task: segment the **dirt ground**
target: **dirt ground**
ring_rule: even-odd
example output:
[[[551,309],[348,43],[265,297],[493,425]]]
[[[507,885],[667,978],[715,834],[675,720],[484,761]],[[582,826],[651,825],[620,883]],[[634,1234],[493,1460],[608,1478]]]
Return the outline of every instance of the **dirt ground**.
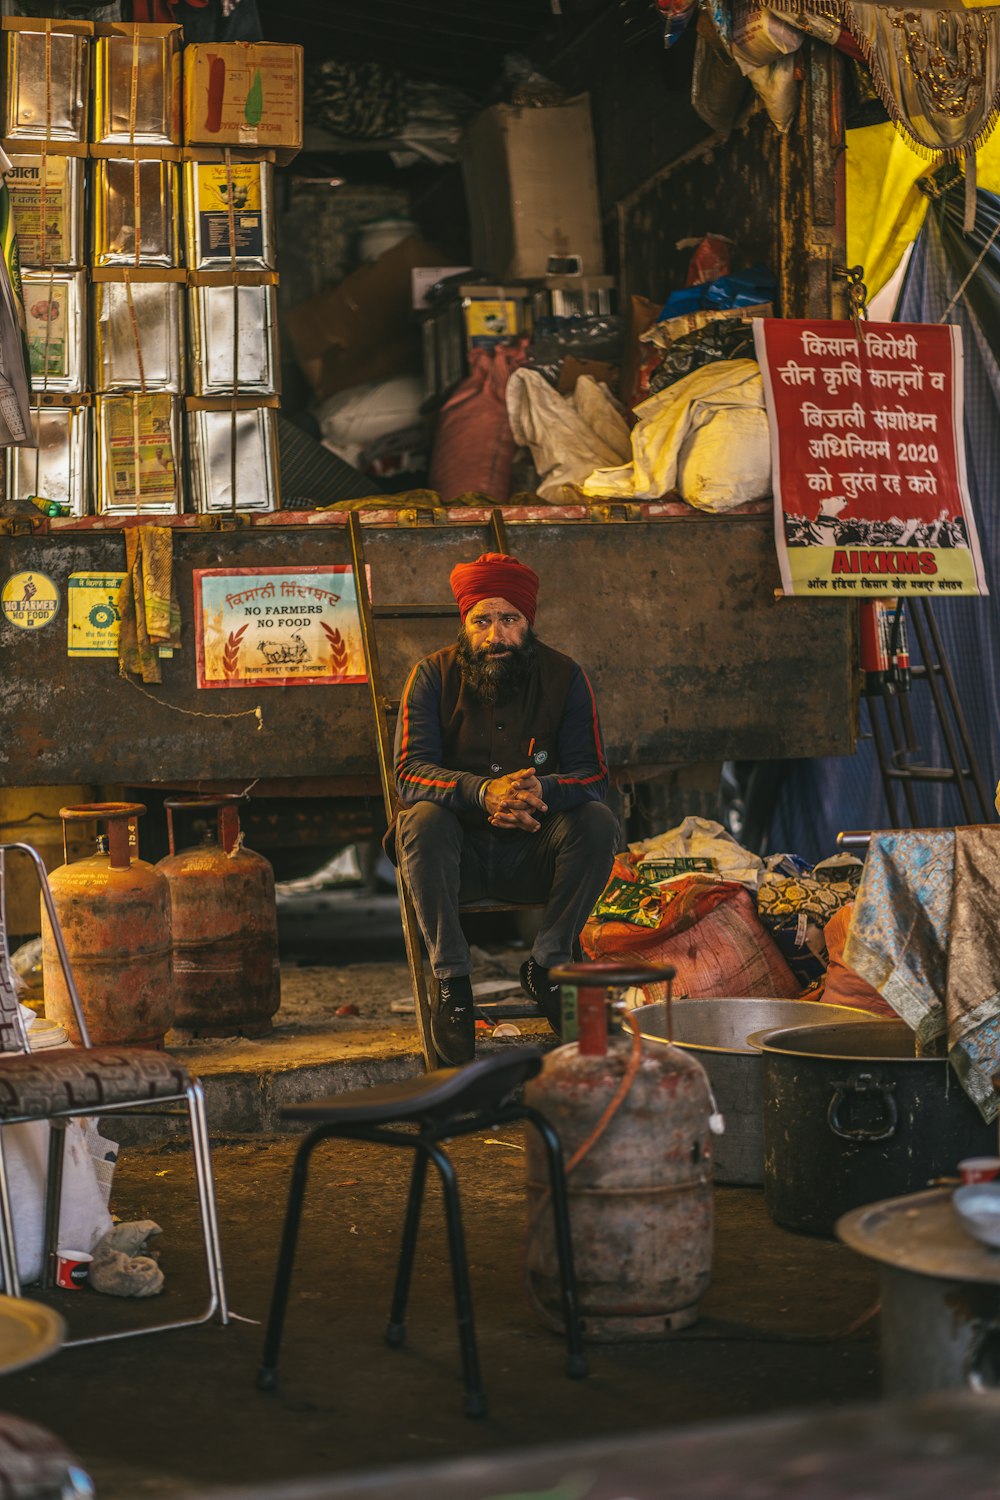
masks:
[[[469,1138],[453,1146],[463,1198],[479,1343],[490,1413],[481,1421],[465,1418],[443,1221],[437,1189],[429,1189],[411,1296],[407,1346],[395,1351],[383,1343],[409,1160],[408,1154],[336,1142],[315,1153],[277,1391],[265,1396],[254,1386],[295,1139],[230,1140],[215,1146],[215,1170],[233,1322],[76,1349],[4,1379],[3,1408],[46,1424],[74,1449],[96,1481],[99,1500],[193,1496],[225,1486],[259,1484],[625,1432],[868,1398],[877,1393],[876,1320],[844,1336],[878,1297],[874,1267],[834,1242],[795,1235],[771,1225],[758,1189],[717,1188],[714,1275],[699,1324],[665,1342],[591,1346],[589,1379],[566,1379],[561,1340],[541,1323],[524,1290],[520,1248],[525,1218],[522,1136],[509,1129],[498,1138]],[[121,1218],[154,1217],[161,1225],[166,1291],[147,1303],[125,1303],[86,1291],[49,1294],[77,1334],[153,1320],[198,1306],[204,1285],[187,1154],[174,1147],[130,1149],[118,1167],[114,1206]]]

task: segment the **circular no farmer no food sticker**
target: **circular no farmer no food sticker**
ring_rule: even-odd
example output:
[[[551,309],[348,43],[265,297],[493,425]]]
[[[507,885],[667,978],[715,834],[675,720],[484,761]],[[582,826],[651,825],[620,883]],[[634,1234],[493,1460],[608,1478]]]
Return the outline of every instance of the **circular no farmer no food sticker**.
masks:
[[[0,609],[8,622],[21,629],[34,630],[50,623],[58,613],[60,600],[57,586],[49,576],[41,572],[18,572],[8,577],[0,591]]]

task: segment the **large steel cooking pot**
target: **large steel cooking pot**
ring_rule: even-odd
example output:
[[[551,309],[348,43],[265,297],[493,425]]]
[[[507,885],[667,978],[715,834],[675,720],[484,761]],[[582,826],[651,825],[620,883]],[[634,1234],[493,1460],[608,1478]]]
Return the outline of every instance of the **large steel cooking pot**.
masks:
[[[924,1189],[932,1178],[953,1173],[959,1158],[997,1153],[997,1125],[986,1125],[944,1058],[916,1056],[914,1035],[902,1020],[876,1020],[859,1024],[810,1026],[777,1031],[762,1039],[764,1168],[765,1200],[774,1221],[791,1229],[831,1236],[836,1219],[850,1210],[875,1201]]]
[[[802,1000],[755,998],[682,998],[671,1003],[671,1042],[693,1053],[708,1074],[719,1109],[725,1119],[725,1134],[713,1138],[715,1181],[733,1185],[759,1185],[764,1181],[762,1113],[763,1097],[763,1070],[758,1047],[748,1044],[748,1034],[796,1025],[864,1023],[867,1012]],[[638,1008],[634,1013],[645,1041],[660,1042],[668,1041],[665,1001]]]

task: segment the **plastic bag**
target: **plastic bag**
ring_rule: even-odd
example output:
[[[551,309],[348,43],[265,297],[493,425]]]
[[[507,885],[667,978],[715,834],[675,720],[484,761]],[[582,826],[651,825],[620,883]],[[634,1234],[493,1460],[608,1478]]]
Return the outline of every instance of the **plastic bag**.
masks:
[[[512,376],[507,389],[507,408],[514,441],[529,446],[539,478],[538,494],[550,502],[574,502],[579,500],[578,487],[597,465],[623,460],[629,453],[628,426],[605,388],[587,376],[581,376],[571,396],[560,396],[536,370],[521,369]]]
[[[771,479],[770,448],[760,371],[754,361],[738,360],[707,364],[641,404],[636,413],[638,420],[631,434],[632,463],[618,468],[595,469],[583,482],[583,494],[653,500],[674,491],[700,508],[722,511],[769,495]],[[751,443],[748,452],[732,446],[734,441]],[[750,417],[731,415],[749,409]]]

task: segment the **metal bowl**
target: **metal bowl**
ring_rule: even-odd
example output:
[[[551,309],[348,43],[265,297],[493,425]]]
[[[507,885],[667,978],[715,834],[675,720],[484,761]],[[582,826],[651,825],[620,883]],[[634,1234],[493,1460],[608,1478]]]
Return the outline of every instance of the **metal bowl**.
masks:
[[[952,1197],[952,1207],[964,1229],[977,1240],[986,1245],[1000,1249],[1000,1182],[989,1181],[981,1183],[969,1183],[957,1188]]]

